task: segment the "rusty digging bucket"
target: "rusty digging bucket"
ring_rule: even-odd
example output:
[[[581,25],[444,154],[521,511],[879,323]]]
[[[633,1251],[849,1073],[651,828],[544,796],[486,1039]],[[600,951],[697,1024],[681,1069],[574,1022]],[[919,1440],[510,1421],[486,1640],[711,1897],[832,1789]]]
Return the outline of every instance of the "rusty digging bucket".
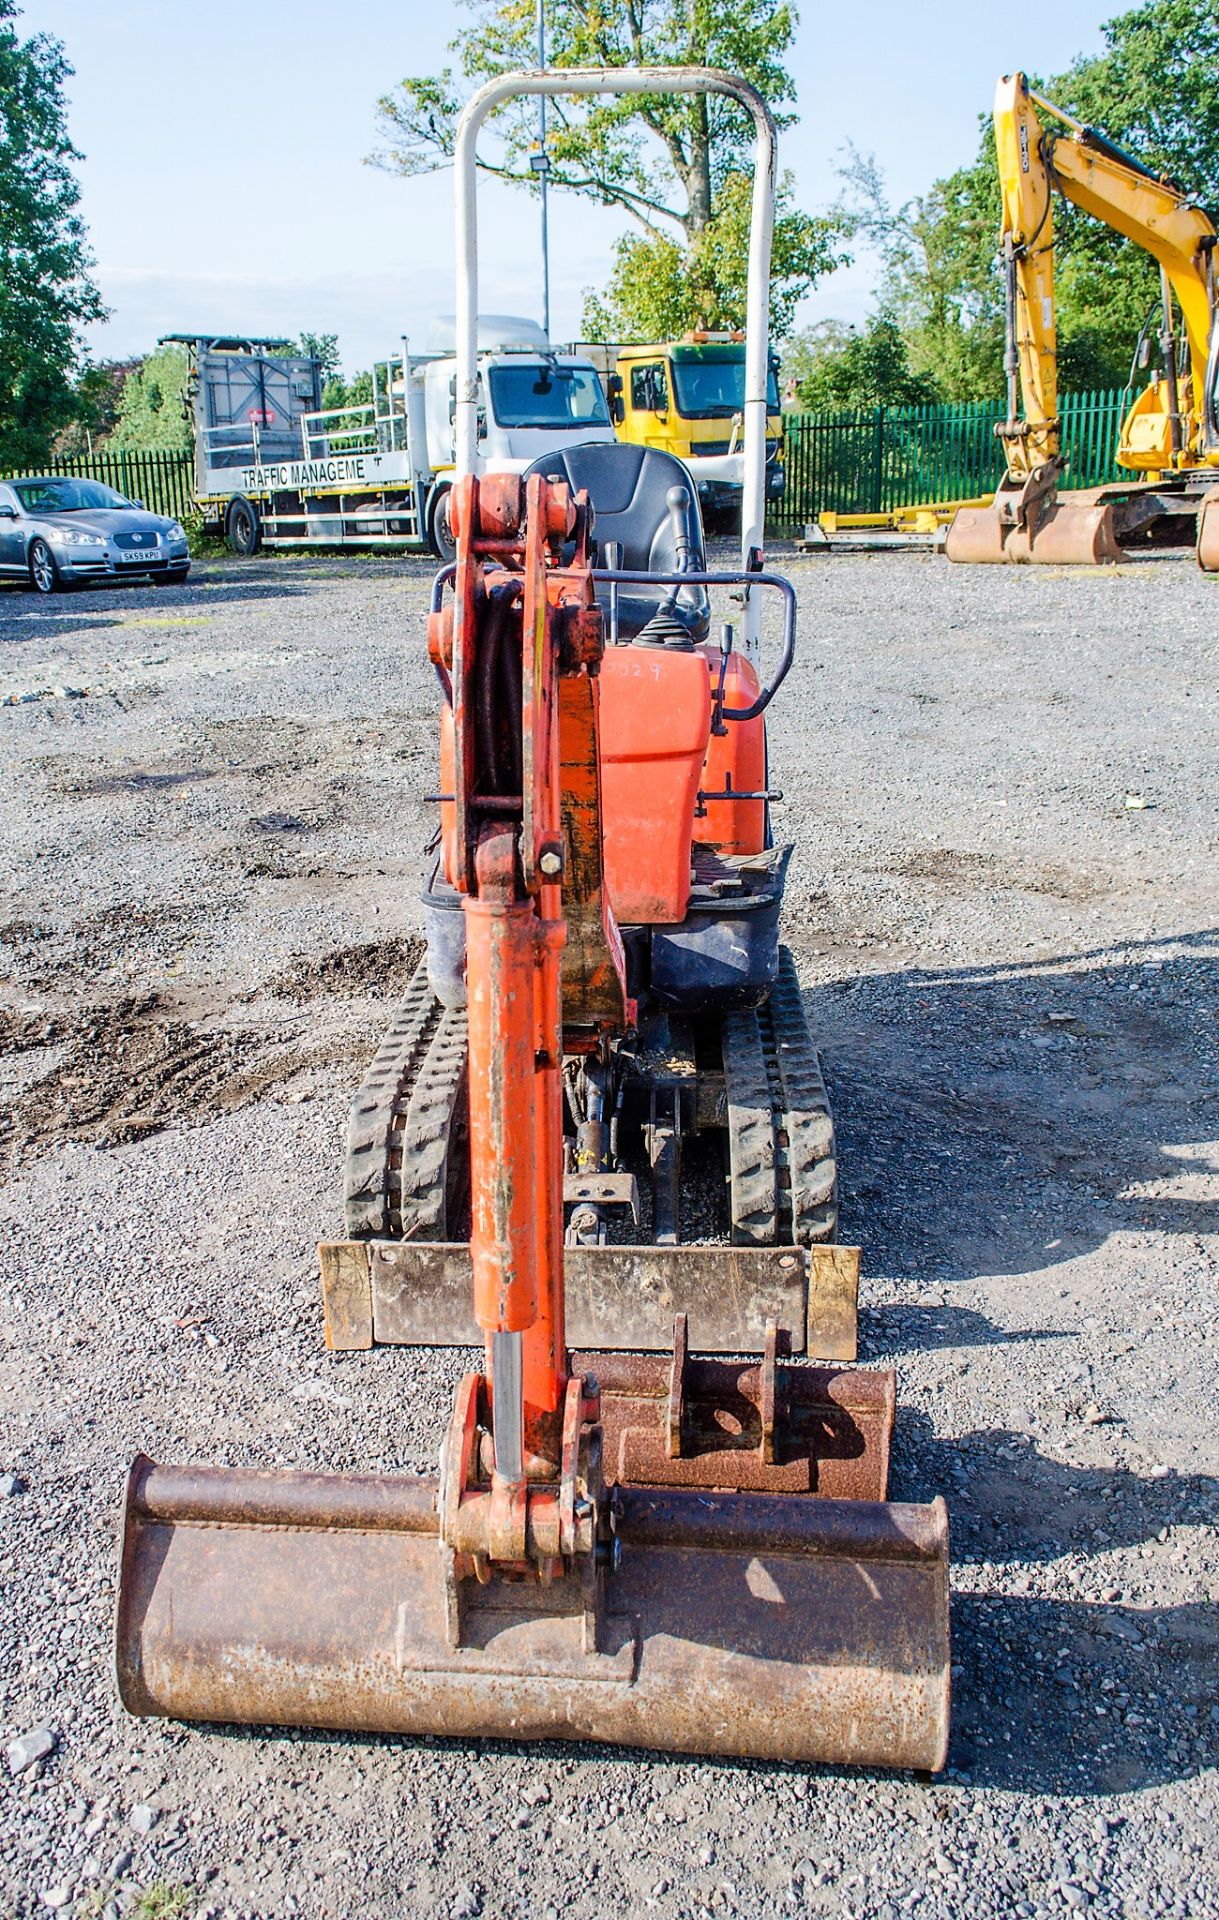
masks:
[[[994,509],[964,508],[957,510],[947,534],[945,552],[951,561],[967,564],[997,564],[1096,565],[1117,563],[1123,557],[1117,539],[1115,511],[1111,505],[1081,504],[1061,500],[1044,514],[1031,537],[1026,527],[1006,523]]]
[[[1219,489],[1206,494],[1200,502],[1198,514],[1196,554],[1199,567],[1206,572],[1219,572]]]
[[[708,1362],[691,1362],[666,1414],[652,1378],[604,1355],[604,1399],[604,1425],[591,1429],[615,1475],[636,1467],[664,1484],[617,1482],[573,1509],[588,1552],[554,1560],[546,1577],[472,1560],[445,1542],[439,1480],[401,1475],[353,1476],[160,1466],[141,1455],[129,1475],[122,1526],[116,1653],[119,1693],[129,1712],[186,1719],[452,1736],[582,1740],[768,1760],[939,1770],[945,1762],[950,1707],[947,1509],[885,1501],[893,1376],[863,1370],[811,1377],[796,1424],[798,1460],[787,1460],[783,1424],[769,1451],[728,1452],[709,1435]],[[752,1402],[769,1409],[770,1385],[732,1364],[711,1391],[750,1428]],[[649,1402],[664,1422],[643,1446],[641,1422]],[[779,1369],[779,1404],[790,1396]]]

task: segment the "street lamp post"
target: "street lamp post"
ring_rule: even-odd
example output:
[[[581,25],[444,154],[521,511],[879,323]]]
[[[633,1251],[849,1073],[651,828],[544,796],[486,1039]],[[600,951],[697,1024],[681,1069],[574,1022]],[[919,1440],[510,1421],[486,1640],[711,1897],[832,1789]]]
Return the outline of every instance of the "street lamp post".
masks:
[[[541,207],[542,295],[542,325],[548,340],[550,333],[550,288],[548,230],[548,178],[550,163],[546,148],[547,128],[547,97],[541,93],[538,97],[538,151],[530,156],[531,169],[539,179]],[[536,0],[536,41],[538,70],[544,70],[546,65],[545,28],[545,0]]]

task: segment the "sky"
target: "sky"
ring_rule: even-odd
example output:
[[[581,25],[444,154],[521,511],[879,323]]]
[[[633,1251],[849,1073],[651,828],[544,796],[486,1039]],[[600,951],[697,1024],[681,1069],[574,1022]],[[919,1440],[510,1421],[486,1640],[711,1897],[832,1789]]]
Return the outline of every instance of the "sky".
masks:
[[[448,172],[409,181],[362,164],[377,143],[375,101],[405,74],[435,73],[445,61],[445,43],[470,15],[452,0],[267,0],[232,13],[183,0],[23,0],[19,32],[46,30],[62,40],[75,72],[68,84],[71,136],[81,152],[82,207],[111,319],[90,332],[91,351],[102,357],[134,356],[166,332],[335,333],[349,373],[395,350],[403,333],[424,347],[432,319],[453,309],[452,176]],[[780,137],[780,165],[795,172],[799,203],[810,212],[829,206],[839,189],[836,171],[848,142],[877,156],[894,201],[905,200],[974,155],[978,115],[990,105],[996,77],[1018,65],[1049,74],[1102,47],[1100,24],[1122,9],[1120,0],[1069,0],[1019,16],[986,0],[938,0],[931,11],[900,0],[858,0],[848,6],[805,0],[790,66],[796,80],[798,123]],[[541,316],[541,261],[537,204],[529,196],[484,178],[480,187],[480,308]],[[624,216],[569,197],[551,197],[552,337],[577,337],[583,290],[604,283]],[[826,278],[802,305],[798,323],[830,317],[859,322],[869,309],[876,264],[865,257]]]

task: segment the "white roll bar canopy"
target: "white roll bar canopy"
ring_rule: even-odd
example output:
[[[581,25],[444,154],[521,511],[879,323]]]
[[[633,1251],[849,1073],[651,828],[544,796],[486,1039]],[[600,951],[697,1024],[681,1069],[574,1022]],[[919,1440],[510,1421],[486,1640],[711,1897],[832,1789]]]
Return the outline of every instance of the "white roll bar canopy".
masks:
[[[764,541],[769,288],[776,173],[776,127],[765,101],[751,84],[725,71],[704,67],[539,70],[508,73],[486,84],[468,101],[459,120],[455,144],[456,336],[456,384],[455,461],[458,476],[478,470],[477,314],[478,308],[476,142],[483,121],[503,102],[519,95],[591,95],[717,93],[736,99],[751,113],[756,132],[747,287],[741,562],[747,568],[752,550],[761,551]],[[745,643],[749,652],[757,653],[758,598],[750,593],[746,598]]]

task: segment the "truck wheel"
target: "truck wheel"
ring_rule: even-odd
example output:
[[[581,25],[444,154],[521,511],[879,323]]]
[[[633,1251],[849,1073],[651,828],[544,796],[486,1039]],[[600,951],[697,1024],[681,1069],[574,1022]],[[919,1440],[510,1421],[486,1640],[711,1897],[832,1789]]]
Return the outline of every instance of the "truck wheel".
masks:
[[[447,564],[456,558],[456,543],[451,530],[448,511],[452,488],[446,485],[434,488],[428,508],[428,539],[433,552],[441,561]]]
[[[254,503],[239,495],[230,502],[226,525],[226,541],[231,552],[240,557],[250,557],[259,551],[262,541],[261,521]]]

